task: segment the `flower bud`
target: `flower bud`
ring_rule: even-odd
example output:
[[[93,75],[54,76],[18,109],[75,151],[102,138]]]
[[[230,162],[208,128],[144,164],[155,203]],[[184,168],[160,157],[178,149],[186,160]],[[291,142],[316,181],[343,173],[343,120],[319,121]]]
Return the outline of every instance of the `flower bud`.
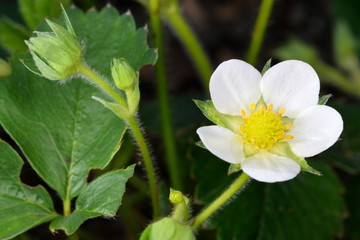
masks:
[[[29,48],[37,68],[42,76],[51,80],[63,80],[69,77],[76,72],[79,65],[82,61],[81,48],[81,44],[77,38],[65,11],[64,12],[67,28],[67,29],[49,20],[45,20],[53,31],[54,32],[34,32],[38,36],[30,38],[30,40],[25,42]]]
[[[170,189],[169,200],[172,204],[178,204],[184,201],[184,197],[182,193],[179,191],[175,191],[177,190]]]
[[[124,58],[118,59],[114,58],[112,62],[111,69],[111,71],[112,77],[118,89],[124,90],[133,89],[134,85],[137,83],[138,77],[138,72],[135,72],[131,66],[129,64]]]
[[[164,218],[147,227],[140,237],[140,240],[191,240],[195,240],[195,237],[190,226],[182,224],[170,218]]]

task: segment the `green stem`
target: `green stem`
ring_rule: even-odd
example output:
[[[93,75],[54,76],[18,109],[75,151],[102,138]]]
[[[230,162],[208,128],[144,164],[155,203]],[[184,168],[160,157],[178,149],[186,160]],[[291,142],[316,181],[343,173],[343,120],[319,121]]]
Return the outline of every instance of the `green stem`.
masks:
[[[174,206],[174,209],[172,214],[172,218],[177,221],[182,223],[186,223],[188,219],[189,213],[188,207],[186,205],[185,201],[182,201]]]
[[[199,72],[203,82],[205,88],[208,92],[209,81],[213,71],[211,64],[208,58],[198,40],[184,19],[177,7],[175,11],[167,12],[166,11],[165,16],[171,24],[174,29],[186,47],[190,54]]]
[[[247,56],[247,62],[252,65],[255,65],[257,61],[258,55],[261,45],[263,41],[265,31],[270,15],[274,1],[275,0],[262,0],[262,1],[255,25]]]
[[[154,169],[153,166],[148,147],[146,144],[145,140],[137,122],[134,116],[132,116],[128,119],[128,124],[132,131],[142,154],[144,161],[147,174],[149,182],[152,202],[153,206],[153,215],[154,219],[158,218],[160,213],[159,210],[158,192],[157,187]],[[78,71],[80,73],[92,80],[115,100],[120,104],[126,107],[128,107],[124,99],[103,79],[97,74],[84,64],[79,66]]]
[[[124,99],[120,96],[118,92],[113,89],[106,81],[87,66],[83,63],[82,65],[81,63],[78,69],[79,73],[80,73],[92,80],[95,83],[109,95],[120,104],[124,106],[125,107],[127,107],[127,104]]]
[[[152,37],[154,45],[158,50],[158,59],[156,65],[156,73],[159,103],[160,112],[163,136],[164,140],[165,150],[169,171],[170,173],[171,187],[182,190],[182,183],[179,169],[174,137],[174,133],[172,125],[170,110],[165,68],[164,52],[162,36],[162,29],[160,12],[159,5],[160,4],[159,0],[150,0],[149,3],[150,16],[151,28]]]
[[[247,174],[243,173],[239,176],[239,178],[234,181],[228,188],[225,192],[224,192],[215,200],[198,215],[194,220],[192,226],[195,230],[198,227],[209,217],[226,202],[241,188],[248,179],[249,177]]]
[[[158,194],[158,193],[155,174],[152,162],[150,155],[149,150],[145,141],[144,137],[134,116],[132,116],[128,121],[129,127],[130,127],[137,142],[144,160],[145,167],[146,169],[150,187],[151,197],[152,202],[153,206],[153,218],[156,219],[159,217],[160,213]]]

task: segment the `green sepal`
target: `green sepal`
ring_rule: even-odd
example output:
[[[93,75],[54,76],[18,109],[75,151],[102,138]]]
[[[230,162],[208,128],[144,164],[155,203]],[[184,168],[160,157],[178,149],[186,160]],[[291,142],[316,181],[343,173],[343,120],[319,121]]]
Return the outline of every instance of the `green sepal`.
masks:
[[[150,225],[145,229],[140,238],[140,240],[191,240],[195,240],[195,237],[190,226],[182,224],[176,221],[171,218],[166,217]]]
[[[241,164],[230,164],[228,169],[228,173],[226,174],[231,175],[233,173],[237,172],[241,170]]]
[[[320,98],[318,102],[319,105],[325,105],[328,101],[333,95],[332,94],[329,94],[325,95],[321,97]]]
[[[286,117],[281,117],[281,121],[283,122],[283,125],[289,124],[293,124],[293,123],[295,119],[294,118],[290,118],[285,116]]]
[[[71,35],[73,35],[74,38],[78,38],[77,37],[71,23],[69,18],[62,3],[60,5],[62,10],[62,14],[64,18],[64,23],[65,21],[66,28]]]
[[[293,159],[295,161],[300,165],[301,169],[301,170],[309,172],[316,175],[321,176],[321,173],[315,169],[311,167],[303,157],[300,157],[293,153],[291,149],[289,144],[286,142],[279,142],[281,143],[276,143],[271,150],[269,150],[270,153],[281,156]]]
[[[236,133],[239,132],[239,126],[244,125],[243,117],[239,116],[234,116],[223,114],[217,111],[214,106],[211,100],[203,101],[197,100],[193,100],[195,103],[207,118],[215,124],[228,129]]]
[[[135,84],[131,90],[127,90],[125,91],[126,93],[127,101],[129,109],[130,114],[132,114],[132,115],[137,111],[140,99],[139,81],[138,79],[137,79]]]
[[[109,109],[117,116],[122,119],[127,120],[131,117],[131,115],[127,108],[117,103],[109,102],[102,99],[98,97],[94,96],[92,96],[93,99],[103,104],[104,106],[105,107]]]
[[[195,145],[204,149],[207,149],[203,143],[202,141],[197,141],[199,142],[195,142]]]
[[[245,143],[243,143],[243,150],[246,158],[249,157],[250,157],[258,153],[259,152],[255,147],[253,144]]]
[[[272,59],[270,58],[266,63],[263,68],[261,72],[262,77],[265,73],[271,66]]]

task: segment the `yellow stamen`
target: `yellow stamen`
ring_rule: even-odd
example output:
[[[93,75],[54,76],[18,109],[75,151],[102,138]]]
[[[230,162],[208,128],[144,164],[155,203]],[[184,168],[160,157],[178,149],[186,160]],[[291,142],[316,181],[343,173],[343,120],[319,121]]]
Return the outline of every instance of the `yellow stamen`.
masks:
[[[254,103],[250,103],[250,110],[253,111],[256,109],[256,105]]]
[[[240,125],[239,129],[241,133],[244,133],[245,131],[245,129],[241,126]]]
[[[280,109],[278,113],[280,117],[285,113],[285,108],[284,107],[280,108]]]
[[[259,151],[268,150],[272,150],[274,144],[288,140],[293,139],[293,135],[285,135],[285,131],[289,130],[293,125],[289,123],[285,124],[283,122],[282,116],[285,112],[285,107],[281,107],[277,114],[276,112],[272,112],[273,108],[273,104],[263,105],[257,108],[255,104],[251,103],[249,107],[251,111],[245,119],[246,114],[245,110],[241,109],[240,112],[243,117],[244,125],[239,126],[240,134],[242,134],[242,141],[253,145],[255,149]]]
[[[241,114],[245,119],[246,113],[242,108],[240,112]]]

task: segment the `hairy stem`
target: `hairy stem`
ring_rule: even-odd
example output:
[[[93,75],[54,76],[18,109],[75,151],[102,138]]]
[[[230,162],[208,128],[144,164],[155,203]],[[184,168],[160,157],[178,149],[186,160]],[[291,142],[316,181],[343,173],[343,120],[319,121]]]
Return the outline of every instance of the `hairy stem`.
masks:
[[[234,195],[244,184],[248,180],[249,176],[247,174],[243,173],[239,176],[239,178],[234,181],[228,188],[225,192],[224,192],[208,206],[197,216],[195,218],[191,226],[195,229],[198,227],[208,218],[218,209]]]
[[[250,45],[247,56],[247,62],[252,65],[255,65],[257,61],[258,55],[261,45],[263,41],[265,30],[271,13],[274,0],[262,0],[258,16],[257,17]]]
[[[134,116],[132,116],[128,121],[128,123],[137,142],[144,160],[144,162],[149,182],[152,202],[153,204],[153,218],[155,219],[159,217],[160,213],[158,194],[158,193],[155,174],[154,169],[150,155],[149,150],[143,135],[136,120]]]
[[[168,93],[165,67],[164,52],[162,36],[162,30],[160,8],[160,0],[150,0],[149,3],[151,30],[154,45],[158,50],[158,59],[156,65],[156,73],[159,103],[160,112],[162,129],[165,148],[166,157],[170,174],[171,186],[177,189],[182,189],[182,184],[181,177],[178,164],[178,159],[176,151],[173,127],[171,118]]]
[[[150,192],[153,208],[153,215],[154,219],[158,218],[160,213],[159,208],[158,192],[157,187],[154,169],[150,155],[149,150],[139,126],[134,116],[132,116],[127,120],[130,128],[131,129],[139,147],[144,160],[146,170],[149,182],[150,188]],[[84,64],[79,67],[79,72],[93,81],[107,93],[115,100],[120,104],[126,107],[128,107],[124,99],[103,79],[97,74]]]
[[[84,64],[80,64],[79,68],[78,69],[79,73],[80,73],[92,80],[95,83],[109,95],[120,104],[124,106],[125,107],[127,107],[127,104],[124,99],[120,96],[118,92],[117,92],[101,77],[91,69],[87,66]]]

